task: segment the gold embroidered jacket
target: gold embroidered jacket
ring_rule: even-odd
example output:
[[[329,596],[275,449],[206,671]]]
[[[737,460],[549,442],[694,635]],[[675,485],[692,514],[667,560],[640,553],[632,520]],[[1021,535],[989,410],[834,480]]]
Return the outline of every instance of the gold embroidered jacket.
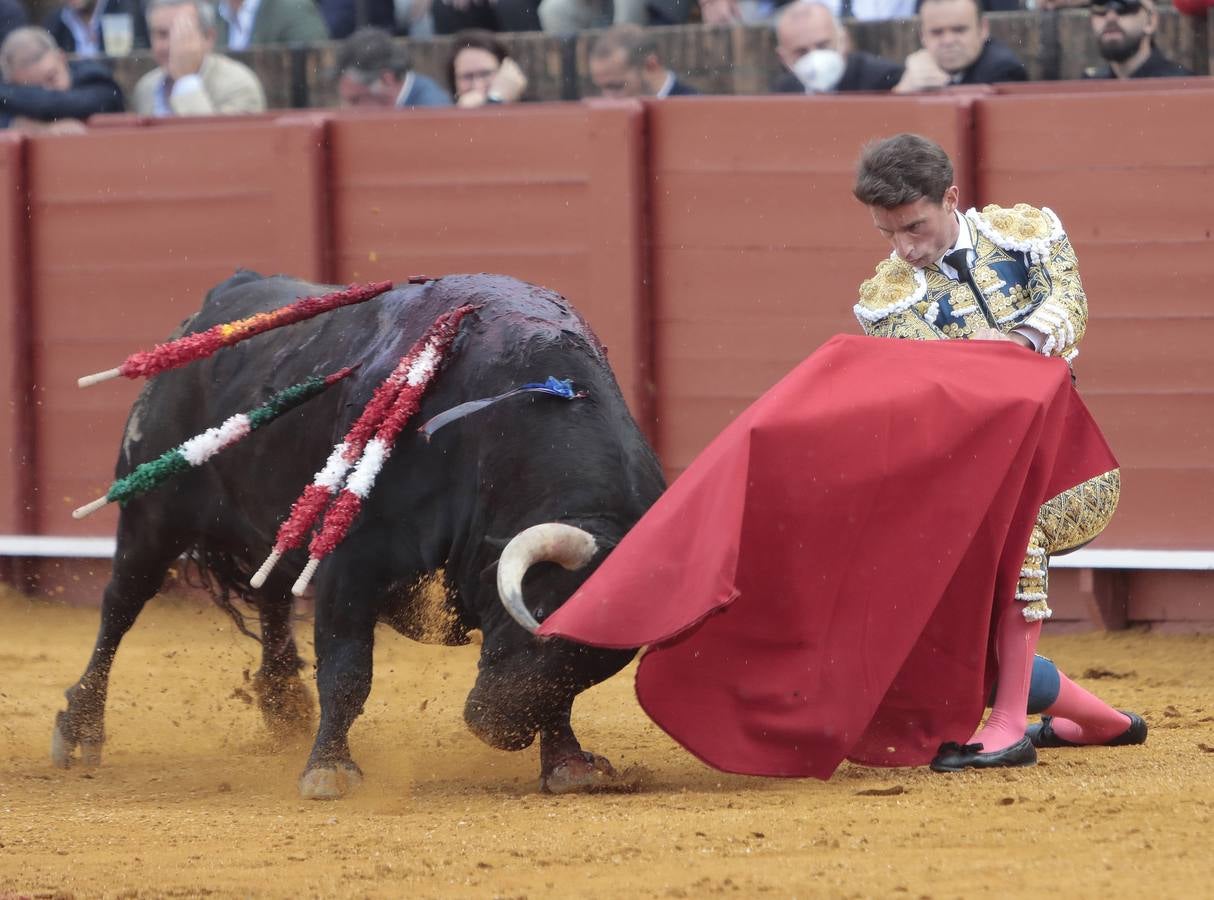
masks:
[[[963,338],[992,322],[1004,333],[1020,327],[1030,327],[1045,336],[1039,352],[1072,361],[1078,353],[1077,345],[1086,328],[1087,307],[1074,252],[1058,218],[1048,209],[1019,204],[1010,209],[989,205],[980,212],[970,208],[961,221],[970,229],[976,258],[971,273],[983,296],[980,302],[966,283],[950,279],[934,265],[918,270],[894,255],[878,264],[875,275],[860,286],[860,299],[853,310],[867,335],[919,339]]]

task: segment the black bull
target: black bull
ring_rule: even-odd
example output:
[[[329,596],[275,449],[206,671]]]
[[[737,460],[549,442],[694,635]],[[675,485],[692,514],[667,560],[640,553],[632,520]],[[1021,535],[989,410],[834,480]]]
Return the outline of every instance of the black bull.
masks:
[[[262,664],[254,684],[270,727],[310,728],[310,702],[298,676],[302,665],[290,630],[291,586],[304,561],[304,551],[289,552],[258,591],[247,580],[272,547],[279,523],[379,385],[438,315],[465,304],[475,304],[413,421],[407,425],[346,539],[321,565],[315,581],[315,638],[321,720],[300,785],[305,796],[336,797],[362,777],[348,750],[347,733],[370,691],[374,625],[384,620],[408,636],[464,644],[472,628],[484,633],[478,676],[466,702],[465,719],[474,733],[496,748],[522,749],[540,735],[541,787],[559,791],[591,786],[611,772],[606,760],[582,751],[569,722],[574,695],[622,669],[633,652],[592,649],[559,640],[537,640],[509,617],[499,600],[494,571],[503,546],[528,526],[553,521],[578,526],[595,537],[598,549],[587,567],[571,572],[546,561],[529,569],[523,584],[528,607],[540,617],[562,604],[660,494],[664,484],[659,464],[630,415],[599,343],[577,311],[551,292],[503,276],[448,276],[259,336],[148,382],[131,411],[117,466],[118,476],[290,384],[360,362],[354,375],[201,466],[125,505],[120,514],[112,578],[105,591],[99,633],[91,659],[56,722],[52,757],[59,766],[69,765],[78,749],[86,763],[99,762],[109,670],[118,644],[181,553],[188,553],[225,598],[233,591],[256,607],[261,621]],[[216,287],[185,327],[186,334],[273,309],[326,289],[304,282],[243,272]],[[445,427],[427,443],[414,426],[459,403],[495,395],[550,375],[569,379],[589,397],[570,401],[537,394],[517,395]],[[424,582],[438,571],[446,594],[436,605]]]

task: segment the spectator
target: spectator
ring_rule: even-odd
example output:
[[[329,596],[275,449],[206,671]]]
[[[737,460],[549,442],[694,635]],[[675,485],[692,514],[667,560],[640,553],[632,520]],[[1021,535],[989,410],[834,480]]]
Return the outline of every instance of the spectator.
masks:
[[[789,0],[698,0],[703,23],[710,25],[767,22],[781,9],[789,5]],[[919,0],[821,0],[836,19],[853,19],[863,21],[873,21],[895,19],[909,19],[915,16]],[[984,2],[1007,3],[1018,3],[1018,0],[984,0]]]
[[[679,25],[687,23],[694,5],[699,2],[702,23],[710,25],[735,23],[743,20],[738,0],[613,0],[541,0],[538,11],[544,32],[555,34],[574,34],[580,31],[630,23],[645,26]],[[756,2],[746,8],[755,10],[759,8]]]
[[[327,27],[314,0],[219,0],[217,7],[216,44],[225,50],[240,51],[256,45],[324,42],[329,38]]]
[[[432,79],[412,71],[407,50],[382,29],[365,27],[357,30],[341,44],[337,57],[338,87],[341,105],[348,108],[393,107],[397,108],[449,106],[453,103],[449,94]]]
[[[396,9],[394,0],[318,0],[320,11],[330,38],[340,40],[347,38],[358,28],[374,26],[393,34],[396,30]]]
[[[645,0],[554,0],[540,0],[538,13],[544,32],[551,34],[575,34],[583,30],[603,28],[616,24],[632,23],[646,26],[649,22]]]
[[[110,15],[125,15],[131,17],[133,47],[138,48],[148,48],[149,40],[144,14],[139,0],[68,0],[64,4],[53,9],[44,20],[44,26],[63,50],[78,57],[93,57],[106,55],[102,33],[102,17]]]
[[[542,28],[537,8],[542,0],[433,0],[431,9],[435,33],[441,35],[473,30],[497,32],[538,31]]]
[[[0,86],[0,114],[6,126],[29,128],[46,127],[46,123],[56,123],[53,131],[81,130],[79,123],[62,124],[66,120],[83,120],[94,114],[106,112],[120,112],[125,108],[121,90],[103,64],[89,60],[68,60],[51,35],[44,28],[27,26],[12,31],[0,46],[0,74],[4,81]]]
[[[478,29],[470,29],[456,34],[448,62],[448,80],[458,107],[472,108],[493,104],[518,102],[523,98],[527,85],[527,79],[516,63],[508,56],[505,46],[490,32]]]
[[[774,93],[816,93],[840,91],[889,91],[902,77],[902,67],[871,54],[850,50],[849,36],[826,4],[815,0],[795,0],[779,12],[775,26],[777,55],[788,70],[771,86]]]
[[[592,81],[601,95],[608,98],[686,96],[700,93],[695,88],[681,81],[660,59],[654,33],[633,24],[614,26],[598,38],[590,49],[589,68]]]
[[[1005,44],[989,36],[989,27],[977,0],[922,0],[920,11],[920,37],[923,48],[907,57],[904,75],[893,91],[900,93],[916,92],[960,84],[982,84],[1027,80],[1027,72],[1023,64]]]
[[[1108,64],[1085,73],[1085,77],[1101,79],[1116,79],[1192,76],[1191,71],[1167,58],[1154,46],[1153,37],[1158,25],[1158,13],[1152,0],[1098,0],[1090,6],[1090,22],[1097,39],[1100,54]]]
[[[20,0],[0,0],[0,44],[6,36],[14,30],[28,24],[29,18],[25,8]]]
[[[253,71],[243,64],[213,52],[216,38],[215,9],[203,0],[149,0],[147,12],[151,35],[152,52],[158,66],[143,76],[135,85],[132,107],[141,115],[168,116],[222,115],[263,112],[267,107],[262,85]]]

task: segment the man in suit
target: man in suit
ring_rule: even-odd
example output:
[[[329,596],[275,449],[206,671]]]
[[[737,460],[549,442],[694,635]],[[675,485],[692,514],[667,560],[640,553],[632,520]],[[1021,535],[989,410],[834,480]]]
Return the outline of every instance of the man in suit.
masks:
[[[76,120],[84,120],[93,114],[123,111],[124,101],[121,90],[104,65],[96,61],[76,60],[69,62],[50,34],[44,28],[27,26],[12,31],[0,45],[0,125],[30,129],[50,127],[55,131],[83,130]]]
[[[133,108],[141,115],[166,116],[219,115],[263,112],[267,105],[260,80],[248,67],[213,51],[216,33],[214,8],[201,0],[150,0],[147,11],[153,54],[158,66],[138,80],[133,95]]]
[[[394,41],[388,33],[378,28],[368,26],[355,31],[340,46],[337,57],[338,87],[341,104],[345,108],[423,107],[452,106],[452,98],[437,82],[412,70],[408,53],[404,46]]]
[[[828,6],[819,0],[795,0],[782,9],[775,22],[777,55],[787,71],[772,84],[772,91],[778,93],[815,93],[857,91],[889,91],[902,77],[902,67],[872,54],[850,50],[849,36]]]
[[[589,65],[591,80],[601,95],[610,98],[643,97],[665,98],[672,96],[697,95],[699,91],[679,79],[661,60],[653,34],[634,24],[622,24],[609,29],[595,41],[590,50]]]
[[[984,84],[1027,80],[1028,76],[1024,65],[1006,45],[989,35],[989,27],[977,0],[923,0],[920,9],[920,37],[923,48],[907,57],[904,76],[893,90],[898,93],[910,93],[962,84]]]
[[[148,48],[149,40],[144,13],[139,0],[70,0],[52,9],[43,22],[44,26],[64,51],[78,57],[92,57],[106,55],[102,31],[103,16],[124,15],[130,18],[132,34],[132,46],[137,49]]]
[[[326,24],[314,0],[219,0],[216,10],[219,16],[216,31],[216,45],[227,50],[244,50],[252,46],[268,44],[303,44],[327,41],[329,36]]]
[[[1094,0],[1090,7],[1091,26],[1096,36],[1101,56],[1107,61],[1107,65],[1085,72],[1086,78],[1113,79],[1193,76],[1192,72],[1163,55],[1154,45],[1153,38],[1158,25],[1158,13],[1152,0]]]

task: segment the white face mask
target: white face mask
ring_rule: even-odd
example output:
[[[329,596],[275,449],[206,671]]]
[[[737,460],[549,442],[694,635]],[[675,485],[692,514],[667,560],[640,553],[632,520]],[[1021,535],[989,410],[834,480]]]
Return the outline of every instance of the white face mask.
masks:
[[[815,49],[798,58],[792,68],[793,73],[804,86],[808,93],[820,93],[832,91],[841,80],[846,65],[844,57],[839,51],[832,49]]]

